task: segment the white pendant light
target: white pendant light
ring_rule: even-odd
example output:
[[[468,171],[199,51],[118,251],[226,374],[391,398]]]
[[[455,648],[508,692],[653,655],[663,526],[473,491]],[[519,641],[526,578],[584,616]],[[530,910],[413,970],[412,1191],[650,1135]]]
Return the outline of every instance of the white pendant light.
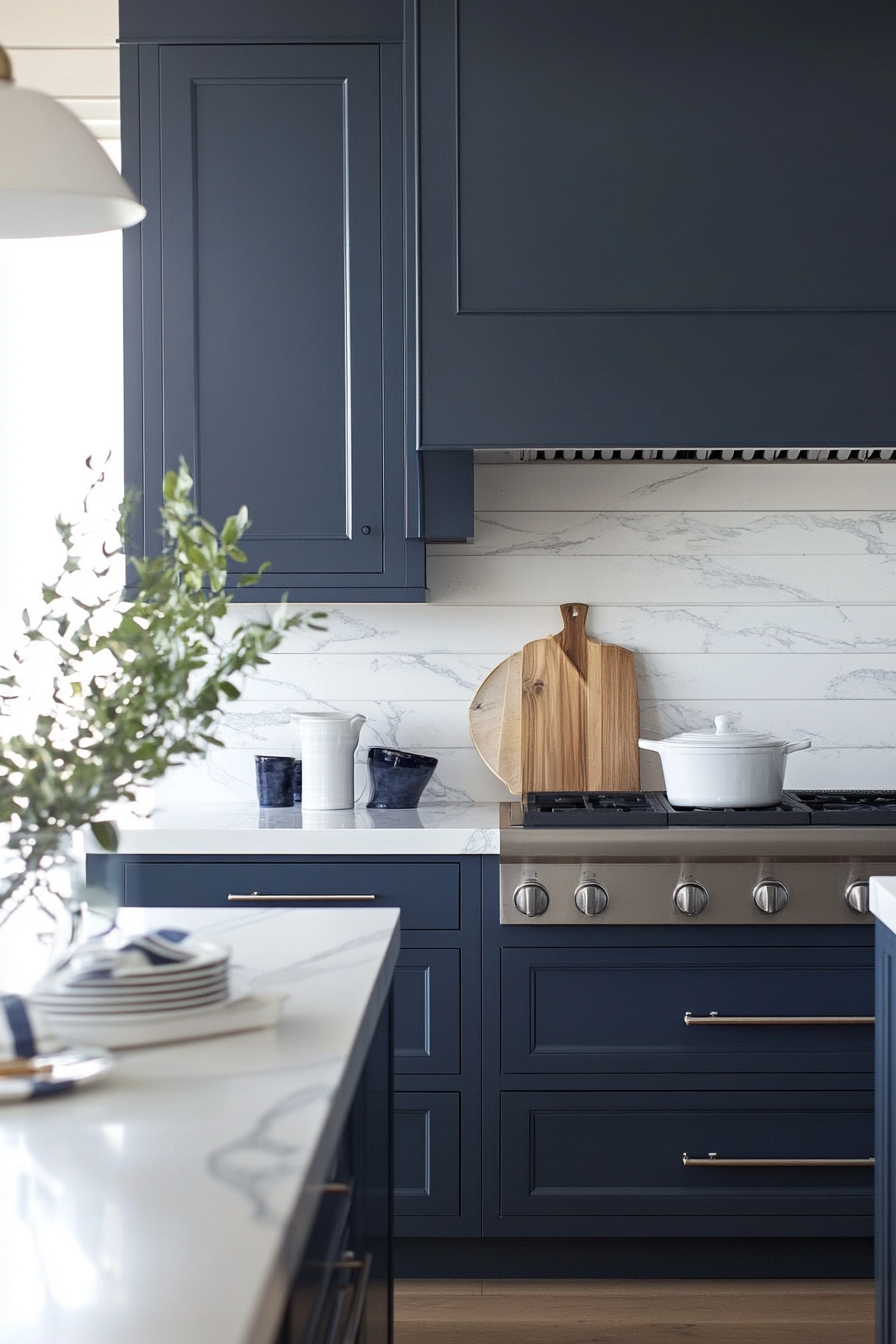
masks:
[[[97,141],[73,114],[48,95],[14,86],[8,54],[0,46],[0,237],[9,238],[66,236],[116,230],[138,223],[146,213]]]

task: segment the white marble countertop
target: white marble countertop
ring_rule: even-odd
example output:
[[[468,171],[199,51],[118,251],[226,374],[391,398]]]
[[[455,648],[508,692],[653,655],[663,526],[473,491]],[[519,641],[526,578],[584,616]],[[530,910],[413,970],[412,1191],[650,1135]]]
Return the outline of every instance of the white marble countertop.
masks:
[[[892,932],[896,933],[896,877],[871,877],[870,882],[870,910]]]
[[[286,1261],[299,1259],[391,978],[398,947],[398,911],[305,909],[279,911],[177,910],[177,923],[231,944],[236,961],[249,969],[254,986],[290,993],[278,1027],[203,1041],[117,1052],[118,1067],[90,1089],[2,1107],[0,1119],[0,1339],[7,1344],[266,1344],[274,1337],[287,1293]],[[154,927],[159,912],[133,909],[122,913],[129,927]]]
[[[329,812],[305,812],[299,807],[291,809],[264,809],[244,804],[221,803],[155,810],[148,818],[126,814],[117,815],[120,854],[235,854],[358,855],[499,854],[499,804],[423,806],[415,810],[359,809]]]

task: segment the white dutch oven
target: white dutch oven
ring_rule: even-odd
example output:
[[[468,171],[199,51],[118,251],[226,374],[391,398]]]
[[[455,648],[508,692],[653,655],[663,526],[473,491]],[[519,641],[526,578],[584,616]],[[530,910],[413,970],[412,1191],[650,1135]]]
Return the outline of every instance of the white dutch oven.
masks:
[[[668,798],[672,805],[686,807],[757,807],[778,804],[781,799],[787,754],[811,747],[811,740],[785,742],[768,734],[734,730],[729,715],[715,717],[715,731],[686,732],[661,741],[639,740],[639,748],[658,752],[661,759]]]

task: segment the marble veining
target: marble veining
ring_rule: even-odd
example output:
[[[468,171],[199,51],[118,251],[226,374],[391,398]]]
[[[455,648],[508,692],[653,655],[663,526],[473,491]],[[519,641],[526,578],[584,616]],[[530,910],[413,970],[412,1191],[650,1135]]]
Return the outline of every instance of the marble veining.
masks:
[[[865,600],[892,602],[896,577],[893,557],[873,555],[691,556],[614,555],[582,556],[559,555],[478,557],[474,555],[434,556],[429,565],[430,590],[436,601],[460,604],[562,603],[578,592],[578,600],[590,603],[605,602],[609,593],[619,602],[635,605],[656,601],[658,589],[665,588],[678,603],[691,604],[756,601],[846,603],[859,594]]]
[[[351,604],[331,610],[324,631],[295,631],[226,714],[219,736],[226,746],[161,782],[158,798],[177,806],[204,799],[253,801],[252,752],[296,753],[301,709],[335,709],[366,714],[360,749],[379,744],[436,756],[440,761],[423,803],[494,802],[510,796],[479,759],[469,739],[466,710],[481,679],[509,653],[560,628],[559,602],[588,601],[590,635],[635,650],[642,704],[642,731],[649,736],[706,724],[723,708],[742,715],[744,723],[792,737],[805,731],[817,745],[789,767],[807,786],[896,787],[896,726],[891,707],[896,699],[896,463],[736,463],[646,462],[477,465],[474,544],[429,547],[429,604]],[[363,799],[364,767],[359,759],[355,797]],[[656,761],[645,763],[645,783],[656,784]]]
[[[288,1132],[309,1108],[326,1104],[332,1090],[329,1074],[337,1060],[321,1061],[324,1077],[319,1081],[307,1083],[282,1098],[256,1121],[247,1133],[208,1155],[207,1168],[211,1176],[248,1201],[255,1221],[280,1227],[293,1212],[280,1196],[282,1189],[298,1180],[307,1161],[308,1141],[304,1136],[297,1137]]]
[[[383,939],[380,930],[370,933],[356,936],[267,971],[252,975],[250,984],[253,989],[278,989],[293,985],[299,978],[304,981],[323,975],[342,974],[347,971],[354,970],[370,961],[372,948],[380,952]]]
[[[706,556],[803,554],[807,546],[822,540],[827,553],[886,555],[896,554],[896,513],[698,512],[497,512],[477,513],[475,541],[463,553],[487,556],[510,555],[697,555]],[[455,552],[445,544],[431,547],[433,555],[450,556]]]
[[[255,984],[269,976],[289,995],[279,1027],[193,1043],[118,1052],[118,1067],[96,1086],[40,1102],[6,1106],[0,1131],[0,1239],[4,1282],[0,1297],[0,1337],[15,1344],[198,1344],[259,1344],[272,1338],[286,1297],[281,1265],[285,1243],[302,1250],[374,1029],[386,999],[399,945],[397,910],[304,909],[268,911],[178,910],[179,924],[228,942]],[[133,930],[151,926],[159,912],[130,909],[120,917]],[[326,964],[326,978],[309,973]]]

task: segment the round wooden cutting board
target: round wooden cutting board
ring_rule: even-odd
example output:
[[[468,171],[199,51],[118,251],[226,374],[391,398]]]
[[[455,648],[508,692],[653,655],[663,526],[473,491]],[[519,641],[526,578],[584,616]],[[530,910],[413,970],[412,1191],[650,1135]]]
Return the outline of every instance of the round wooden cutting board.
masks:
[[[474,745],[487,766],[506,786],[512,793],[522,794],[521,763],[521,686],[522,652],[517,652],[499,664],[485,679],[477,690],[469,710],[469,728]]]

